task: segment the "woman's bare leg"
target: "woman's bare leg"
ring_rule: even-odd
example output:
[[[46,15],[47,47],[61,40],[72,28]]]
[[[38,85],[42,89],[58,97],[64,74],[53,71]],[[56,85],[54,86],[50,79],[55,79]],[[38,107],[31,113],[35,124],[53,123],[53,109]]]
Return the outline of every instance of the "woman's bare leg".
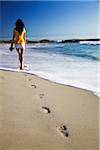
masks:
[[[24,49],[21,49],[20,52],[20,65],[21,63],[20,68],[21,69],[22,69],[24,65]]]
[[[24,49],[16,49],[18,53],[19,60],[20,64],[20,69],[24,68],[23,67],[24,61]]]
[[[19,61],[20,63],[20,49],[16,49],[18,53]]]

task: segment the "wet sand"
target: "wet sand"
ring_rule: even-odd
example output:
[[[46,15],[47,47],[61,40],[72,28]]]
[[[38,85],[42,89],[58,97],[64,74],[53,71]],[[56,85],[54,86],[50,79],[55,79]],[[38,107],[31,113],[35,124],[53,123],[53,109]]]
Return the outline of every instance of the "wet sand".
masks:
[[[99,110],[100,102],[97,97],[88,91],[72,87],[62,85],[51,82],[47,80],[42,79],[34,75],[31,75],[21,72],[0,71],[0,150],[99,150],[99,134],[98,130],[100,123],[98,120],[100,111]]]

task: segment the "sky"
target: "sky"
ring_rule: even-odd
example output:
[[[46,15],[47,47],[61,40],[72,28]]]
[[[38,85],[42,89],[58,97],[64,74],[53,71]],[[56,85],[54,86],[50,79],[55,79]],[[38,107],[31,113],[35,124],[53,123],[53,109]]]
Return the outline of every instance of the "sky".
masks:
[[[95,38],[97,37],[97,33],[99,29],[99,23],[98,18],[100,2],[96,1],[0,1],[0,16],[1,20],[0,25],[0,38],[11,38],[12,36],[12,32],[15,25],[16,20],[20,18],[22,19],[25,25],[27,33],[27,38],[36,39],[41,39],[45,38],[54,39],[67,39],[88,38]],[[98,37],[99,35],[100,33],[98,33]]]

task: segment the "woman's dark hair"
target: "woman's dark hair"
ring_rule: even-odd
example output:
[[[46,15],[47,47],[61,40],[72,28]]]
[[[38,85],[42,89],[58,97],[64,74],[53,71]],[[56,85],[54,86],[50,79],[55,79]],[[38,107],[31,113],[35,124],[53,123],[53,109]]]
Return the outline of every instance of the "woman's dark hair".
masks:
[[[20,33],[18,34],[21,34],[25,26],[24,25],[24,24],[21,19],[17,19],[16,23],[15,24],[16,28],[15,26],[16,30]]]

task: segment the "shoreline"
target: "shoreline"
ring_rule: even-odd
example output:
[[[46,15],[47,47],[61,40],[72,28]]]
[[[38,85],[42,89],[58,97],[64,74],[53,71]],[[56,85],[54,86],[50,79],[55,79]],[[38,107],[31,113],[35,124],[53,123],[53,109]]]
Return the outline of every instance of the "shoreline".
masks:
[[[3,86],[0,86],[0,128],[1,128],[0,133],[0,139],[1,139],[0,143],[1,149],[5,149],[8,150],[12,149],[17,150],[42,150],[46,149],[51,150],[84,150],[84,144],[85,146],[85,150],[99,150],[99,132],[98,134],[99,126],[98,115],[100,101],[98,101],[98,98],[91,92],[73,87],[71,87],[52,82],[30,74],[22,72],[18,72],[4,71],[0,70],[0,84]]]
[[[38,75],[24,70],[20,71],[21,70],[14,69],[8,68],[10,69],[6,68],[0,68],[0,71],[4,71],[17,72],[15,73],[19,72],[17,73],[23,73],[35,76],[44,80],[46,80],[53,83],[61,85],[66,86],[73,88],[77,88],[77,89],[86,91],[91,93],[98,98],[99,101],[100,99],[100,94],[96,94],[96,92],[94,92],[91,90],[79,87],[78,86],[70,85],[65,84],[54,81],[48,79],[44,77],[42,77]]]

